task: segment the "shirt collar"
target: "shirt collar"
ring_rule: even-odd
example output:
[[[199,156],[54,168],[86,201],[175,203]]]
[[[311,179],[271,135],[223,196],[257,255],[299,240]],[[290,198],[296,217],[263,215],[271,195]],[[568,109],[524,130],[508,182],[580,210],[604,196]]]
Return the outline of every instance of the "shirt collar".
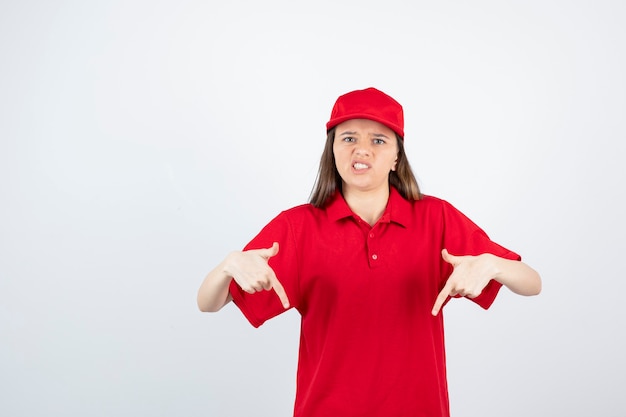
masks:
[[[409,226],[411,222],[411,209],[412,203],[404,199],[394,186],[390,186],[390,193],[387,206],[379,222],[386,223],[393,222],[401,225],[405,227]],[[337,221],[347,217],[351,217],[355,215],[349,207],[340,191],[336,191],[334,195],[326,207],[326,211],[331,221]]]

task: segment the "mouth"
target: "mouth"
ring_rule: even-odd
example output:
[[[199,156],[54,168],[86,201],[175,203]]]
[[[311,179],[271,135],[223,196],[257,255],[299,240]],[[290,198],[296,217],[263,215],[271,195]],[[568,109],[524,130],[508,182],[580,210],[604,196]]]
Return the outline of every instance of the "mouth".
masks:
[[[368,169],[369,167],[368,165],[363,163],[358,162],[354,162],[352,166],[354,169],[358,171]]]

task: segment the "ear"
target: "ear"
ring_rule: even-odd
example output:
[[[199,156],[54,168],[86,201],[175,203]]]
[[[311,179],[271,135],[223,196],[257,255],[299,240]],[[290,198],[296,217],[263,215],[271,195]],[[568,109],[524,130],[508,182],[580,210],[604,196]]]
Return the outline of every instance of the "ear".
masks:
[[[391,171],[396,171],[398,161],[398,157],[397,156],[392,166]]]

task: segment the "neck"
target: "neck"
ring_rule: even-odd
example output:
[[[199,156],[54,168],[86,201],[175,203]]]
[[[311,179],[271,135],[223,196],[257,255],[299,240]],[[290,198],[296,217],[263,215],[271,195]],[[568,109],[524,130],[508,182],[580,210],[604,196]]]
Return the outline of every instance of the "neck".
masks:
[[[389,187],[385,187],[379,190],[374,191],[344,190],[343,196],[351,210],[365,221],[372,226],[378,221],[383,214],[387,205],[389,197]]]

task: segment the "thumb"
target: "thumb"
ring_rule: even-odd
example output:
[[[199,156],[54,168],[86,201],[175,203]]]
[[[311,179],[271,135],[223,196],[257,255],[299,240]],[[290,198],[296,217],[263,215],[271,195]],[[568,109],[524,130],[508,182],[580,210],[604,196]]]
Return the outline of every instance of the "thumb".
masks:
[[[444,248],[441,253],[442,253],[442,257],[445,262],[449,263],[453,266],[455,266],[459,263],[457,257],[453,255],[452,255]]]
[[[271,251],[270,257],[272,257],[276,255],[279,251],[279,246],[278,242],[273,242],[273,244],[271,248],[270,247]]]
[[[266,248],[261,250],[261,256],[262,256],[267,260],[277,254],[279,250],[279,246],[278,242],[274,242],[272,246],[270,248]]]

